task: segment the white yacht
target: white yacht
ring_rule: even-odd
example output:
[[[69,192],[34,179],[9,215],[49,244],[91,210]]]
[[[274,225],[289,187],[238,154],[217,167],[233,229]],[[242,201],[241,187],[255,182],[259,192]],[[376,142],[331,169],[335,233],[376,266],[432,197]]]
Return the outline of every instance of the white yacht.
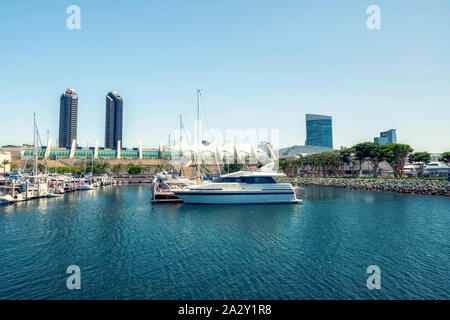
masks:
[[[48,193],[47,196],[49,198],[63,197],[62,196],[62,194],[59,194],[55,188],[50,188]]]
[[[302,202],[302,200],[297,198],[295,194],[295,190],[290,183],[277,183],[273,176],[285,176],[281,173],[257,171],[240,171],[225,175],[212,182],[190,186],[180,190],[172,190],[173,193],[181,199],[184,203],[193,204],[278,204],[285,203],[289,204]]]
[[[79,184],[80,190],[93,190],[95,189],[93,185],[88,183],[84,181],[80,181],[80,186]]]

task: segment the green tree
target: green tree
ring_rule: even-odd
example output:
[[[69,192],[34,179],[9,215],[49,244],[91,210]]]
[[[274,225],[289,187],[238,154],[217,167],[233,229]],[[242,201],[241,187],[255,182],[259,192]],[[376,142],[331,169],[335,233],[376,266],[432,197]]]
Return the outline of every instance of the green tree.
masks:
[[[307,162],[305,158],[304,157],[300,157],[299,159],[294,160],[296,171],[297,174],[297,169],[302,177],[305,175],[305,170],[307,166]]]
[[[45,170],[45,166],[41,163],[39,163],[38,166],[38,170],[39,172],[43,172]]]
[[[321,153],[315,155],[318,160],[322,169],[322,174],[324,177],[327,176],[334,163],[337,156],[338,155],[334,152],[325,152]]]
[[[385,152],[386,160],[392,168],[394,173],[394,177],[402,178],[404,174],[404,168],[408,154],[414,151],[409,145],[405,144],[388,144],[383,147],[383,152]]]
[[[211,170],[205,165],[203,164],[202,163],[201,167],[204,171],[206,174],[206,176],[211,178],[212,176]]]
[[[355,149],[356,148],[352,147],[339,151],[339,156],[340,160],[342,163],[342,174],[343,176],[345,170],[345,166],[347,166],[350,171],[352,176],[359,175],[360,168],[359,166],[361,162],[356,158],[355,153]]]
[[[72,172],[70,167],[64,166],[60,166],[62,167],[57,167],[57,170],[59,174],[63,174]]]
[[[430,153],[426,152],[414,152],[416,153],[411,153],[408,158],[408,161],[413,164],[417,173],[418,177],[422,177],[426,166],[431,160],[431,156]]]
[[[336,150],[332,152],[332,157],[333,161],[332,164],[336,178],[339,174],[339,172],[342,172],[343,165],[344,163],[342,159],[341,158],[340,152],[337,150]]]
[[[348,168],[352,162],[352,158],[354,150],[351,148],[346,148],[348,149],[341,150],[338,152],[338,156],[342,164],[341,170],[341,175],[344,175],[346,165]]]
[[[142,171],[142,167],[141,166],[131,165],[130,165],[128,169],[128,173],[132,175],[134,175],[138,174]]]
[[[224,171],[229,173],[236,172],[240,170],[244,167],[244,164],[239,164],[235,159],[234,163],[225,163],[224,166]],[[288,165],[289,167],[289,164]]]
[[[99,173],[101,174],[106,173],[108,168],[110,168],[110,164],[107,162],[95,162],[93,167],[92,172],[95,174]],[[91,168],[91,166],[88,166],[87,171],[88,172],[90,172]]]
[[[279,160],[279,169],[284,172],[285,172],[285,169],[286,171],[288,165],[288,161],[283,159],[281,160]]]
[[[446,163],[446,164],[450,163],[450,152],[445,152],[443,153],[442,153],[440,158],[439,161],[442,161]]]
[[[87,166],[85,171],[88,173],[92,173],[91,172],[94,174],[97,174],[99,171],[100,169],[98,168],[102,166],[100,165],[89,166],[91,165]]]
[[[357,144],[353,147],[355,151],[356,156],[361,162],[361,164],[364,160],[368,161],[372,168],[373,173],[373,177],[378,177],[380,169],[379,165],[386,157],[386,153],[384,147],[378,143],[374,142],[365,142]]]
[[[360,172],[362,168],[362,162],[359,160],[355,158],[353,160],[352,158],[351,166],[352,174],[354,177],[358,177],[360,176]]]
[[[115,165],[112,167],[112,171],[115,173],[120,173],[121,170],[125,168],[124,167],[123,165],[119,163],[120,164]]]
[[[10,164],[11,171],[13,171],[17,170],[18,166],[16,163],[12,162]]]
[[[315,174],[316,176],[320,175],[321,161],[321,157],[318,155],[320,154],[312,154],[307,156],[307,161],[310,173],[310,175],[314,176]]]

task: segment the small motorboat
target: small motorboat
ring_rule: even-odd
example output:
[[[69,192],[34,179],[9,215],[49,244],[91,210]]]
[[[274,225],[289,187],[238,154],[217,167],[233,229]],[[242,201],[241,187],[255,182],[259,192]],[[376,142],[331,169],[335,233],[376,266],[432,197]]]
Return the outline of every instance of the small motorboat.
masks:
[[[0,203],[7,204],[5,203],[10,203],[14,202],[14,198],[11,195],[7,194],[8,195],[0,195]]]
[[[57,193],[49,192],[47,195],[48,198],[52,198],[61,197],[62,195]]]
[[[91,184],[89,184],[83,181],[81,181],[80,184],[80,190],[93,190],[95,189],[93,185]]]

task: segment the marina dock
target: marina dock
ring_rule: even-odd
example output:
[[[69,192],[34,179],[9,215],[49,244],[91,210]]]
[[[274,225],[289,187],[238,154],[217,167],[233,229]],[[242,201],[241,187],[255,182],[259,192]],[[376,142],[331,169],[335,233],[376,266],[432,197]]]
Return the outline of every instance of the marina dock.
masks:
[[[117,184],[116,180],[106,175],[96,176],[75,177],[66,175],[39,175],[35,176],[19,175],[0,178],[0,203],[11,203],[25,201],[32,199],[46,197],[58,197],[66,193],[81,190],[92,190],[96,188],[100,188],[108,185]]]

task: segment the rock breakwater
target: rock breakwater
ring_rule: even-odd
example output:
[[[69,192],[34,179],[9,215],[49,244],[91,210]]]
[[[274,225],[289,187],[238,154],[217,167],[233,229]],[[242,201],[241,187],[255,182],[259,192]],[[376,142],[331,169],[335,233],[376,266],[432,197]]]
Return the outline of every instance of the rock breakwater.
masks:
[[[375,179],[361,178],[335,178],[305,177],[285,177],[280,179],[280,182],[283,181],[291,183],[300,186],[312,186],[334,188],[342,189],[359,190],[383,192],[389,192],[415,194],[446,196],[450,196],[450,183],[445,180],[419,179],[391,179],[379,178]]]

